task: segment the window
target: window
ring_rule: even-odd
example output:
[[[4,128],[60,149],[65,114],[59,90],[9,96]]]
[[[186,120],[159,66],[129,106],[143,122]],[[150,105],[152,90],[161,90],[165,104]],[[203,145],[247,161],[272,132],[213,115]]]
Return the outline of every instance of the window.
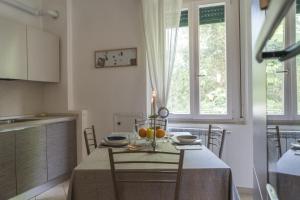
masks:
[[[270,60],[266,62],[267,66],[267,109],[268,119],[279,120],[292,120],[299,119],[300,111],[300,56],[298,56],[294,59],[291,59],[285,62],[279,62],[275,60]],[[266,50],[280,50],[287,46],[300,40],[300,0],[297,0],[294,6],[286,17],[282,22],[275,32],[272,37],[268,42]]]
[[[186,114],[190,113],[190,87],[189,52],[189,37],[188,14],[188,10],[183,10],[181,16],[180,23],[180,27],[178,31],[177,40],[176,54],[173,71],[171,83],[171,87],[169,97],[169,103],[168,107],[173,113],[180,114]]]
[[[190,3],[181,11],[180,26],[178,31],[176,53],[174,67],[171,82],[168,106],[173,118],[210,119],[232,119],[240,117],[240,106],[231,106],[234,105],[240,105],[240,74],[239,29],[238,0],[232,0],[232,4],[226,5],[225,1],[210,0],[205,3]],[[227,21],[227,18],[235,20]]]
[[[277,60],[269,60],[266,62],[267,68],[266,66],[267,78],[267,114],[270,115],[284,115],[284,106],[285,102],[284,97],[285,75],[284,64],[280,62]],[[284,22],[282,22],[272,37],[268,42],[266,49],[266,51],[271,51],[283,49],[285,46],[285,35]]]
[[[199,24],[198,29],[199,51],[199,89],[200,101],[199,110],[200,114],[218,114],[223,115],[227,114],[227,93],[226,46],[226,38],[225,9],[225,5],[212,6],[214,5],[207,5],[199,7]]]

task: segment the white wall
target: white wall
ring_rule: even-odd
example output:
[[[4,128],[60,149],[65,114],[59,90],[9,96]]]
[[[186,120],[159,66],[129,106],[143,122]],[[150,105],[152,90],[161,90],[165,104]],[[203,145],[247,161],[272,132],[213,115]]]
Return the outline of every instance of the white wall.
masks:
[[[43,111],[43,85],[37,83],[22,81],[6,81],[0,80],[0,117],[9,116],[21,115],[38,113]]]
[[[91,0],[87,1],[77,0],[73,0],[72,18],[73,24],[73,67],[74,81],[74,109],[77,110],[87,109],[89,114],[89,123],[95,125],[98,137],[106,135],[113,131],[113,114],[119,112],[146,112],[146,68],[145,68],[142,44],[142,25],[140,19],[140,0]],[[127,48],[130,47],[138,47],[138,67],[132,67],[97,69],[94,66],[94,51],[112,49]]]
[[[51,84],[45,84],[44,93],[44,108],[46,112],[62,113],[68,111],[68,77],[68,71],[71,67],[68,63],[68,41],[69,43],[68,33],[67,0],[42,0],[42,6],[43,10],[57,10],[59,13],[59,19],[54,19],[48,16],[43,17],[43,26],[44,30],[54,34],[60,37],[60,83],[56,84],[57,83]]]
[[[17,115],[30,114],[38,113],[43,111],[43,84],[39,83],[24,81],[6,81],[0,80],[0,117],[7,116]],[[0,2],[0,17],[2,17],[23,23],[33,25],[31,26],[41,27],[42,22],[40,17],[34,17],[29,15],[14,8],[7,6]],[[24,2],[31,6],[35,8],[40,8],[41,4],[40,0],[25,0]]]
[[[241,61],[244,77],[240,80],[244,81],[243,93],[244,97],[244,109],[245,125],[227,125],[229,130],[233,132],[227,138],[225,149],[225,160],[231,167],[233,171],[234,180],[238,187],[253,188],[253,132],[252,99],[252,60],[252,54],[251,50],[252,45],[251,40],[251,12],[250,8],[251,0],[242,0],[241,3],[241,10],[240,8],[241,16],[240,22],[241,28]]]

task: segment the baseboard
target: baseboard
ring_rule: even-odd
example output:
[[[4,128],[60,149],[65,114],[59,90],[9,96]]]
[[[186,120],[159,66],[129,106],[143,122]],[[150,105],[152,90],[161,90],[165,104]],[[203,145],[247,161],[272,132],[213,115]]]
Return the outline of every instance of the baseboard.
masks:
[[[61,183],[62,183],[67,180],[70,179],[71,174],[67,174],[63,175],[44,184],[31,189],[10,199],[10,200],[14,200],[29,199],[33,198],[45,192],[55,186]]]

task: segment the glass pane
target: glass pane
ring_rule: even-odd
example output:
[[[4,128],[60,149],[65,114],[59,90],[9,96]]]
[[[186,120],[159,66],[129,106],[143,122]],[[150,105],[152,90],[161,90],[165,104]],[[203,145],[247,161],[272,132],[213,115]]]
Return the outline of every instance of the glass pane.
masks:
[[[226,49],[226,27],[224,11],[224,5],[222,5],[223,9],[223,19],[218,21],[219,20],[211,20],[211,23],[207,23],[207,18],[202,18],[203,14],[202,12],[206,13],[206,9],[217,8],[221,12],[219,8],[220,6],[215,6],[201,7],[199,10],[199,24],[198,28],[199,32],[199,74],[200,114],[227,114],[227,82]],[[200,21],[205,19],[205,22]]]
[[[173,72],[171,82],[169,98],[168,103],[168,107],[171,113],[176,114],[190,114],[190,79],[189,56],[189,26],[183,26],[179,28],[177,38],[177,43],[175,60]]]
[[[300,13],[300,0],[297,0],[296,3],[296,12],[297,14]]]
[[[297,111],[299,115],[300,113],[300,56],[297,56],[296,58],[296,62],[297,78]],[[300,13],[297,12],[296,16],[296,41],[300,41]],[[298,8],[299,6],[300,7],[299,5],[298,7],[298,1],[297,2],[297,10],[298,12]],[[300,8],[299,9],[300,11]]]
[[[285,73],[281,72],[284,71],[284,65],[283,63],[276,60],[269,60],[266,62],[267,68],[266,66],[267,78],[267,114],[270,115],[284,115],[284,79]],[[285,36],[284,32],[284,22],[282,22],[275,32],[271,39],[268,42],[266,48],[267,51],[278,50],[283,49],[285,45],[284,44],[284,40]]]

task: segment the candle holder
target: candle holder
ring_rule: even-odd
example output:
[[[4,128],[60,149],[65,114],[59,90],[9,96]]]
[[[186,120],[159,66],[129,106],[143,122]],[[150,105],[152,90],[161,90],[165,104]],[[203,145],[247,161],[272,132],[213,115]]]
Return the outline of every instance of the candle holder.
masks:
[[[157,93],[155,89],[152,92],[152,98],[151,102],[152,104],[151,108],[152,106],[151,116],[149,116],[150,121],[150,125],[152,129],[153,127],[153,139],[151,143],[151,145],[153,149],[154,152],[156,149],[157,144],[156,141],[156,120],[158,116],[156,113],[156,101]]]
[[[156,151],[157,143],[156,138],[157,140],[156,135],[157,129],[156,125],[157,125],[156,121],[159,116],[160,115],[154,114],[150,116],[149,115],[150,126],[153,130],[153,135],[151,143],[152,149],[154,151]]]

